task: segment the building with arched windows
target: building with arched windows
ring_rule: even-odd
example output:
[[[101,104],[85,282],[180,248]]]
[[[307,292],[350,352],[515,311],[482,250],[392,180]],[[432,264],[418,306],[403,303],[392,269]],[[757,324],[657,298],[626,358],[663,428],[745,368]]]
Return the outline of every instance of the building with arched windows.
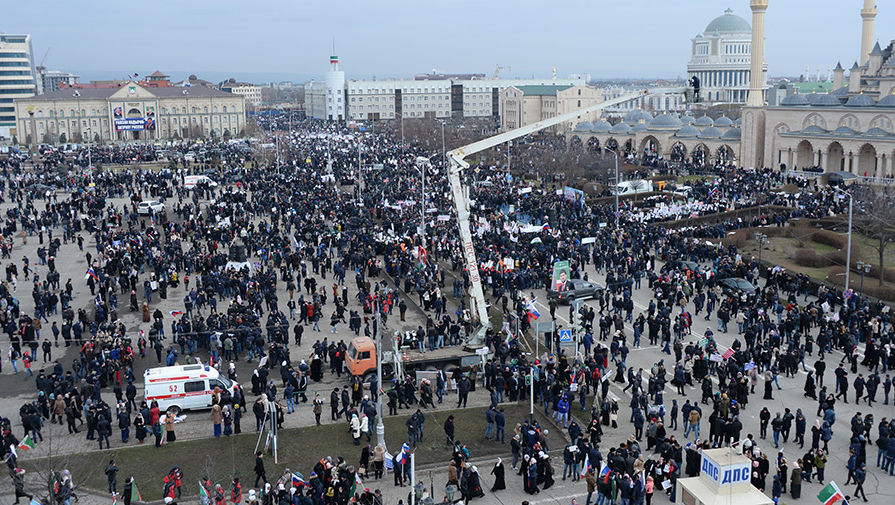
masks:
[[[848,72],[839,64],[834,71],[833,90],[827,93],[800,94],[797,87],[786,86],[773,90],[787,95],[770,107],[761,98],[768,93],[763,80],[755,82],[755,101],[744,107],[740,119],[681,116],[667,113],[656,116],[639,109],[630,112],[615,126],[605,121],[583,121],[564,135],[569,146],[595,149],[603,147],[635,155],[638,159],[660,156],[667,160],[689,162],[699,165],[734,164],[739,166],[798,169],[820,168],[826,171],[844,171],[867,177],[895,177],[895,39],[883,47],[878,42],[871,47],[876,10],[872,0],[865,0],[861,14],[863,29],[859,59]],[[753,25],[758,33],[747,35],[748,23],[729,12],[711,22],[706,31],[720,35],[709,46],[737,41],[734,35],[745,40],[763,40],[763,18],[768,0],[753,0]],[[703,81],[703,95],[714,101],[716,91],[709,82]],[[702,44],[706,37],[696,37],[693,44]],[[764,68],[763,62],[755,61],[754,68]]]
[[[206,86],[184,87],[173,86],[145,87],[133,80],[114,87],[67,88],[15,101],[16,123],[19,141],[26,144],[68,142],[178,139],[239,136],[245,128],[246,115],[245,97]]]
[[[727,9],[722,15],[712,20],[706,27],[704,31],[692,39],[692,55],[687,67],[688,80],[694,76],[699,78],[701,86],[701,98],[708,103],[746,103],[750,84],[751,44],[751,26],[746,20]],[[763,87],[767,87],[767,68],[766,63],[763,67]]]

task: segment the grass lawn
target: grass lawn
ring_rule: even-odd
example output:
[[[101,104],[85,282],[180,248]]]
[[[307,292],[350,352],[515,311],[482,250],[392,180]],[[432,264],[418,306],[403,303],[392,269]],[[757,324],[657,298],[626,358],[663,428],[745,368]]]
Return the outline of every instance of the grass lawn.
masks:
[[[145,501],[162,499],[162,478],[174,465],[180,466],[184,473],[183,496],[198,495],[198,479],[205,475],[228,490],[232,476],[239,476],[245,494],[254,484],[254,449],[258,436],[253,432],[236,436],[176,442],[158,449],[147,438],[147,445],[103,452],[95,451],[83,453],[74,458],[60,458],[71,471],[76,484],[102,491],[106,489],[106,478],[102,471],[113,456],[120,470],[118,476],[119,490],[127,478],[133,475]],[[528,417],[528,401],[517,404],[504,404],[508,437],[505,446],[484,440],[484,407],[455,410],[425,410],[424,441],[416,448],[417,466],[448,462],[452,448],[446,444],[442,426],[448,415],[454,415],[456,439],[469,446],[472,457],[510,454],[509,441],[514,425]],[[280,431],[279,440],[279,464],[274,464],[272,455],[266,453],[265,461],[268,478],[275,481],[287,467],[308,477],[314,464],[322,457],[330,455],[335,459],[340,455],[350,464],[357,466],[363,445],[355,446],[348,432],[347,425],[342,422]],[[393,455],[407,439],[406,415],[385,418],[386,440],[390,451]],[[548,442],[552,449],[561,448],[564,443],[561,435],[537,413],[541,425],[549,428]],[[52,468],[46,461],[25,461],[25,466]],[[250,415],[242,425],[250,430],[255,424]]]

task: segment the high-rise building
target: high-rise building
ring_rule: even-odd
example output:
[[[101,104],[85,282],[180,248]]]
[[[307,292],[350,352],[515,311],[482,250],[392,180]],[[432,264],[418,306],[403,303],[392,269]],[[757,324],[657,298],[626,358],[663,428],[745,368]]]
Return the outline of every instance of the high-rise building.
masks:
[[[63,87],[68,87],[73,86],[79,83],[80,76],[67,72],[56,70],[48,70],[42,67],[38,67],[38,75],[40,79],[41,87],[41,93],[47,93],[58,90]]]
[[[30,35],[0,34],[0,138],[9,138],[16,133],[16,120],[14,103],[15,99],[31,97],[35,94],[36,88],[35,73],[32,48]]]

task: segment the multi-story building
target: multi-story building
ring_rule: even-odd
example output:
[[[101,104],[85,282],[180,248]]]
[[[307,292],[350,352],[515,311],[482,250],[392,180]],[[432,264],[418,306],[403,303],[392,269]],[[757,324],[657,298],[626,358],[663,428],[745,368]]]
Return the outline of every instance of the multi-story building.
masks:
[[[433,118],[447,118],[451,116],[451,88],[450,81],[436,80],[406,80],[360,81],[350,80],[346,86],[347,94],[348,118],[352,120],[365,120],[394,119],[403,117],[410,118],[428,117]]]
[[[30,35],[0,34],[0,138],[10,138],[17,133],[14,100],[33,96],[36,91],[35,73]]]
[[[246,103],[256,107],[261,105],[262,101],[262,97],[261,86],[246,82],[239,82],[232,78],[220,84],[220,89],[223,91],[243,96],[246,99]]]
[[[526,125],[597,104],[603,101],[602,95],[599,89],[581,86],[528,85],[530,86],[511,86],[501,91],[501,129],[506,130],[512,130]],[[599,111],[581,115],[573,121],[565,122],[550,128],[552,132],[564,132],[571,129],[580,121],[593,121],[599,117]]]
[[[746,103],[750,84],[751,40],[751,27],[748,21],[734,14],[732,10],[728,9],[723,14],[711,21],[702,32],[692,39],[692,50],[691,59],[687,66],[688,80],[694,76],[699,77],[701,88],[701,98],[708,103]],[[762,80],[763,88],[767,89],[767,67],[764,63]]]
[[[500,92],[510,86],[552,85],[575,86],[586,84],[583,77],[568,79],[494,79],[478,78],[478,74],[454,74],[442,79],[434,79],[432,74],[421,74],[412,79],[358,80],[344,80],[344,72],[338,69],[338,58],[331,57],[332,68],[327,74],[326,82],[312,81],[305,84],[305,107],[308,116],[327,119],[370,120],[431,117],[436,118],[461,117],[492,118],[497,122],[500,117]],[[469,76],[474,78],[464,79],[456,78]]]
[[[28,144],[86,140],[101,141],[150,140],[159,139],[224,137],[241,135],[245,127],[245,97],[206,86],[184,87],[166,86],[150,87],[131,81],[114,87],[67,88],[15,101],[16,128],[21,142]]]
[[[39,82],[41,82],[40,93],[44,93],[58,90],[63,87],[73,86],[79,83],[80,76],[71,73],[55,70],[48,70],[42,67],[38,67]]]
[[[655,94],[629,101],[604,109],[604,116],[611,117],[622,117],[632,110],[641,109],[648,110],[658,114],[669,112],[682,112],[686,107],[686,100],[679,94]],[[611,85],[600,88],[604,100],[609,100],[643,90],[653,86],[619,85]],[[676,86],[683,86],[682,82]]]

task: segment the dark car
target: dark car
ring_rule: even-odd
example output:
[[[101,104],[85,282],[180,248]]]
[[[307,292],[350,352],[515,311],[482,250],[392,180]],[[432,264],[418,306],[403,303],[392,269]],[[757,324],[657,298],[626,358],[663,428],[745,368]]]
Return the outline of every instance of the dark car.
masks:
[[[553,290],[548,290],[548,299],[554,299],[561,303],[567,303],[574,300],[592,298],[598,295],[604,288],[600,285],[579,279],[572,279],[568,281],[569,289],[561,292]]]
[[[731,277],[720,280],[719,282],[725,294],[738,296],[743,293],[750,296],[755,294],[756,290],[754,286],[748,281],[746,279],[734,277]]]

